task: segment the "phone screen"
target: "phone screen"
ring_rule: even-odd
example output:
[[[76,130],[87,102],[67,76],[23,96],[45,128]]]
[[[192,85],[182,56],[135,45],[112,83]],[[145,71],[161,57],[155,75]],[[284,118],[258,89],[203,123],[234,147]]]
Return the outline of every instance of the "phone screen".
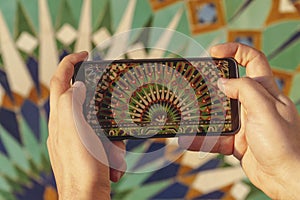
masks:
[[[126,60],[87,62],[78,63],[75,67],[75,73],[73,81],[79,80],[85,83],[87,90],[86,101],[84,107],[84,113],[88,122],[95,131],[99,137],[106,136],[110,139],[115,140],[134,138],[171,137],[182,135],[214,135],[218,134],[225,135],[234,134],[238,130],[240,125],[239,114],[239,105],[238,101],[226,97],[217,87],[217,81],[219,77],[234,78],[238,77],[238,71],[236,62],[230,58],[219,59],[213,58],[198,58],[184,59],[180,58],[178,59],[158,59],[136,60]]]

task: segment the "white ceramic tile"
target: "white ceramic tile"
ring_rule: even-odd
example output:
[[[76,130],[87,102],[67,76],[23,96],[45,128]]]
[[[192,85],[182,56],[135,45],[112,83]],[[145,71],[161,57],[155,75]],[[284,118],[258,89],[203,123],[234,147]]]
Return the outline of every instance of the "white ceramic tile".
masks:
[[[208,193],[219,189],[241,180],[241,179],[245,178],[245,175],[241,167],[228,167],[226,168],[219,168],[212,170],[203,171],[197,175],[196,179],[195,180],[192,185],[192,187],[204,193]]]
[[[176,146],[178,146],[178,138],[176,137],[172,137],[170,138],[166,138],[166,142],[167,146],[168,144]]]
[[[39,25],[40,29],[39,34],[40,43],[39,54],[39,65],[40,79],[43,84],[47,86],[49,86],[50,82],[50,80],[56,69],[58,64],[58,54],[57,50],[56,41],[48,8],[48,4],[46,0],[40,0],[39,3]]]
[[[184,165],[191,166],[189,167],[195,168],[200,166],[204,164],[210,160],[216,157],[218,155],[216,154],[208,153],[193,151],[186,151],[183,156],[181,163]]]
[[[7,26],[3,18],[1,11],[0,12],[0,45],[4,67],[5,70],[7,74],[11,89],[15,92],[22,95],[23,97],[27,96],[29,92],[33,85],[30,75],[24,62],[21,56],[16,47],[12,37],[11,36]]]
[[[21,50],[27,53],[27,54],[31,54],[34,51],[38,44],[38,40],[30,34],[27,32],[22,32],[19,37],[16,43],[17,47]]]
[[[236,182],[232,188],[231,187],[230,194],[237,200],[242,200],[246,199],[246,198],[249,193],[251,189],[250,189],[249,185],[246,184],[242,182],[237,182],[237,184]]]
[[[57,39],[65,45],[67,46],[71,44],[76,38],[77,37],[77,33],[75,29],[69,24],[64,24],[58,31],[56,34]]]
[[[78,36],[77,41],[75,45],[75,52],[86,51],[91,51],[91,36],[92,38],[91,31],[92,33],[91,26],[91,4],[91,0],[84,0],[83,3],[82,7],[81,14],[78,31]]]
[[[279,7],[279,12],[284,13],[288,13],[297,12],[297,10],[293,4],[292,1],[288,0],[280,0]]]
[[[128,43],[130,34],[131,33],[125,32],[130,30],[131,28],[132,23],[133,19],[135,6],[136,4],[136,0],[130,0],[120,22],[115,34],[118,37],[113,37],[113,39],[111,43],[111,46],[106,56],[104,57],[107,59],[116,59],[124,56],[124,54],[128,47]]]
[[[228,156],[224,156],[224,158],[225,162],[231,165],[238,166],[236,165],[240,165],[240,161],[232,155]]]
[[[105,27],[102,27],[94,33],[92,37],[92,40],[95,45],[101,49],[105,49],[106,48],[110,45],[110,41],[109,40],[111,37],[110,33],[108,31]]]

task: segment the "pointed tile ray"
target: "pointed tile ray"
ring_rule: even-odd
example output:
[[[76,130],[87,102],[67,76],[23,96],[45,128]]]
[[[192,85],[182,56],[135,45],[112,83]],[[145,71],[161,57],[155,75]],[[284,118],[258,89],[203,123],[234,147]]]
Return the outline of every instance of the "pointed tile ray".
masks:
[[[91,34],[92,30],[91,25],[91,0],[85,0],[83,3],[79,25],[78,32],[78,37],[77,41],[75,45],[75,52],[84,51],[88,51],[88,53],[91,49]]]
[[[54,31],[52,25],[51,18],[49,12],[48,5],[46,0],[40,0],[39,3],[39,24],[40,30],[39,35],[40,43],[39,56],[40,54],[39,60],[40,80],[44,85],[49,86],[50,82],[50,80],[56,69],[56,67],[58,63],[58,56],[56,43],[54,35]]]
[[[164,54],[169,44],[171,39],[174,32],[169,30],[176,30],[176,28],[178,24],[183,13],[183,8],[180,8],[174,16],[172,20],[166,28],[166,32],[165,30],[161,35],[160,39],[159,39],[151,50],[148,56],[150,58],[158,58],[163,57]]]
[[[243,171],[240,167],[229,167],[231,168],[218,169],[203,171],[204,172],[198,174],[195,180],[192,185],[192,187],[202,192],[207,193],[211,192],[227,185],[231,184],[244,178],[245,178],[245,175]],[[219,181],[215,181],[215,176],[216,178],[217,176]]]
[[[1,10],[0,13],[0,46],[5,70],[7,74],[11,89],[15,92],[23,96],[27,96],[29,92],[32,87],[32,81],[28,72],[26,66],[21,57],[14,44],[13,38],[11,36],[7,26],[4,21]]]
[[[130,0],[122,18],[117,29],[115,33],[116,35],[122,33],[121,37],[117,37],[115,40],[113,37],[113,40],[111,44],[112,45],[107,54],[105,58],[108,59],[115,59],[121,57],[122,57],[128,46],[129,45],[128,42],[130,36],[129,34],[131,33],[125,33],[125,31],[129,31],[131,28],[132,23],[134,14],[134,10],[136,5],[136,0]]]

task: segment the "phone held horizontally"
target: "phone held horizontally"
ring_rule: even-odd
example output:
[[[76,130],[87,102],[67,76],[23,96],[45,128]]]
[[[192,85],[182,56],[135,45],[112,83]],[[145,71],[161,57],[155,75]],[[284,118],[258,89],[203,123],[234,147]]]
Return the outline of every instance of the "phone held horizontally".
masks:
[[[220,77],[227,78],[235,78],[239,77],[238,70],[238,66],[235,60],[231,58],[167,58],[165,59],[152,59],[87,61],[76,64],[73,81],[81,81],[85,83],[87,90],[84,112],[87,121],[95,131],[99,137],[107,136],[110,140],[118,140],[136,138],[169,137],[184,135],[230,135],[236,133],[240,127],[239,101],[228,98],[217,88],[217,81]]]

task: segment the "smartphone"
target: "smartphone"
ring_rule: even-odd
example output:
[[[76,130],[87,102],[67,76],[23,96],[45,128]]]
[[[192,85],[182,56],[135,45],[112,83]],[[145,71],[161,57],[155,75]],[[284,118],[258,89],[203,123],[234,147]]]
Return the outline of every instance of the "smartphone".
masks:
[[[238,100],[228,98],[217,88],[217,81],[219,77],[230,78],[239,78],[237,62],[232,58],[165,58],[163,59],[137,59],[90,61],[79,62],[75,66],[75,71],[72,82],[81,81],[85,83],[87,89],[84,109],[84,114],[88,123],[89,123],[99,137],[107,137],[111,140],[135,139],[159,137],[162,138],[179,136],[184,135],[231,135],[236,133],[240,127],[240,106]]]

